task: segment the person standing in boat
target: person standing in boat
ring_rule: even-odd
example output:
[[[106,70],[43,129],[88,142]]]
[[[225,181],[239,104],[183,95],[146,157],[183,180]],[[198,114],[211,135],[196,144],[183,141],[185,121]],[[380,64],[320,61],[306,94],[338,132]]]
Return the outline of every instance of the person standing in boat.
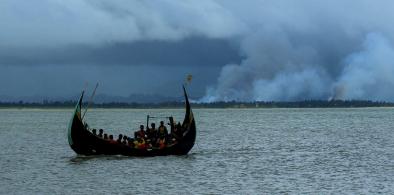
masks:
[[[173,117],[171,117],[173,116],[169,117],[169,121],[171,121],[167,124],[170,125],[170,134],[172,134],[175,128],[175,122]]]
[[[164,122],[162,121],[161,120],[160,125],[158,129],[158,136],[156,136],[160,138],[165,137],[169,136],[168,135],[168,131],[166,127],[165,125],[164,127]]]
[[[149,139],[152,144],[156,142],[156,137],[157,131],[155,127],[155,123],[151,123],[151,128],[147,128],[147,139]]]
[[[164,122],[162,120],[160,123],[159,129],[158,127],[157,138],[156,145],[161,149],[165,148],[166,144],[167,144],[168,134],[167,128],[164,126]]]
[[[140,130],[136,131],[134,134],[135,139],[141,138],[144,139],[146,138],[146,133],[144,129],[144,125],[140,125]]]
[[[170,117],[169,118],[170,123],[167,125],[170,125],[170,132],[168,136],[168,144],[171,144],[175,142],[180,139],[179,130],[181,128],[177,128],[177,126],[176,122],[175,122],[173,117],[172,116]]]

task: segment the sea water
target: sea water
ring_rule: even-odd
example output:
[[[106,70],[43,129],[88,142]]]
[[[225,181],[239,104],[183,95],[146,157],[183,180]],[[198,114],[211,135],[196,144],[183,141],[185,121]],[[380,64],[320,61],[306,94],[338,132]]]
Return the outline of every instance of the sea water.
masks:
[[[394,194],[394,108],[350,108],[348,109],[194,109],[197,128],[197,139],[194,148],[186,156],[147,157],[143,158],[116,156],[95,156],[91,157],[77,156],[68,145],[67,136],[67,128],[73,109],[0,109],[0,194],[184,194],[332,194],[374,194],[379,193]],[[85,118],[91,128],[103,128],[105,132],[116,136],[120,133],[130,135],[142,124],[146,125],[146,115],[162,117],[174,116],[177,121],[182,121],[184,109],[151,109],[147,110],[127,109],[93,109],[88,111]],[[158,118],[150,121],[158,123],[162,119]]]

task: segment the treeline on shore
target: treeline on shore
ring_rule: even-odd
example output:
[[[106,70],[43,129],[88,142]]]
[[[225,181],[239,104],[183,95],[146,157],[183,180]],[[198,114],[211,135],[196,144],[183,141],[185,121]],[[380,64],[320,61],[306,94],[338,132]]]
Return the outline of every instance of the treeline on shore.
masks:
[[[253,102],[239,102],[235,101],[225,102],[199,103],[192,103],[192,108],[341,108],[374,107],[394,107],[394,103],[390,102],[383,102],[363,100],[334,100],[330,101],[318,100],[304,100],[306,101],[282,102],[265,102],[261,101]],[[132,103],[112,102],[110,103],[93,103],[89,106],[92,108],[133,108],[138,109],[161,108],[184,108],[184,102],[173,102],[151,103]],[[48,101],[45,101],[38,103],[25,102],[21,101],[17,102],[0,102],[0,108],[72,108],[76,105],[76,101],[66,101],[62,102],[58,101]],[[88,105],[85,101],[84,106]]]

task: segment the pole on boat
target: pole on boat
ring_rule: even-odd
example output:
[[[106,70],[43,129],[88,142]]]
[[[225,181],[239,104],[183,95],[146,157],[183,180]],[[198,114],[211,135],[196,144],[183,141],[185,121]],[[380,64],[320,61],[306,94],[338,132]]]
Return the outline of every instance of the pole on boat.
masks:
[[[147,117],[146,129],[148,129],[149,125],[148,127],[149,123],[149,119],[150,117],[148,114]]]
[[[95,89],[94,90],[91,96],[87,106],[82,117],[82,121],[89,107],[93,100],[93,98],[95,94],[96,90],[98,87],[99,83],[96,83]]]

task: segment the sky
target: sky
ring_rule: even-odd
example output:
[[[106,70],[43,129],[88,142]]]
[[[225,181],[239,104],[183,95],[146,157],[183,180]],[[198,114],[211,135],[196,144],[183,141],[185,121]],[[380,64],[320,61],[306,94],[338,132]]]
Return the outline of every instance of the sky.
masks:
[[[92,89],[97,81],[100,85],[97,93],[115,96],[128,96],[132,94],[158,94],[168,96],[181,96],[181,87],[187,74],[193,74],[193,81],[188,87],[191,94],[197,101],[207,102],[218,101],[293,101],[315,99],[356,99],[386,101],[394,101],[394,11],[394,1],[348,0],[315,1],[311,0],[255,0],[239,1],[217,0],[183,1],[169,0],[141,1],[115,0],[108,1],[99,0],[1,0],[0,5],[0,101],[11,97],[26,98],[36,96],[53,98],[72,97],[87,86]]]

